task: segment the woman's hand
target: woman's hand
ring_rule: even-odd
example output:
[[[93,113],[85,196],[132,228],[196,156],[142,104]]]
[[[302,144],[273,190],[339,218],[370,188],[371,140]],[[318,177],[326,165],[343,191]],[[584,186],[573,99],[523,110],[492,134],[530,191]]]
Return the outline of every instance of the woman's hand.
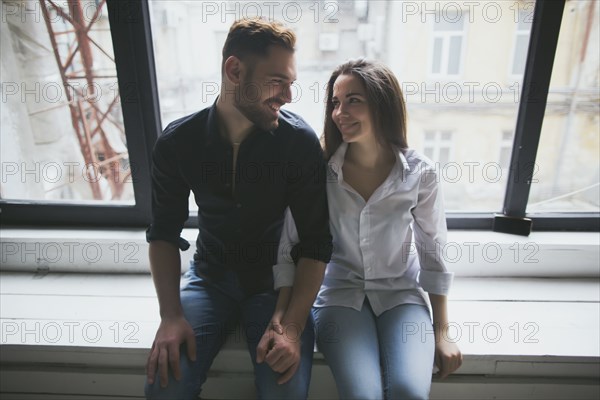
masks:
[[[450,374],[457,370],[462,365],[463,357],[456,343],[452,342],[447,339],[447,332],[444,330],[442,334],[436,340],[434,362],[439,370],[438,375],[442,380]]]

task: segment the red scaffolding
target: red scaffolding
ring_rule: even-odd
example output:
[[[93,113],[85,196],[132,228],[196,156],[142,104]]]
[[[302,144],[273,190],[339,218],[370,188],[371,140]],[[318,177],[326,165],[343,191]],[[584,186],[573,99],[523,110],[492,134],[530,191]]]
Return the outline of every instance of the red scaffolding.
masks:
[[[124,135],[124,126],[111,115],[119,101],[118,90],[109,104],[103,106],[97,100],[102,94],[95,91],[102,86],[96,84],[96,79],[114,78],[114,82],[118,82],[116,74],[98,74],[94,67],[92,45],[114,63],[113,57],[90,36],[90,31],[99,20],[107,0],[101,0],[97,5],[91,18],[86,16],[80,0],[70,0],[61,3],[63,8],[51,0],[39,0],[67,99],[73,127],[85,162],[86,181],[90,184],[94,199],[99,200],[106,199],[99,181],[100,175],[105,178],[110,187],[113,201],[121,198],[126,181],[130,174],[130,169],[126,165],[127,173],[123,173],[122,163],[128,160],[128,153],[116,152],[107,137],[107,124],[112,124]],[[55,29],[58,20],[61,26]],[[67,46],[59,46],[65,42]],[[85,83],[82,88],[81,81]]]

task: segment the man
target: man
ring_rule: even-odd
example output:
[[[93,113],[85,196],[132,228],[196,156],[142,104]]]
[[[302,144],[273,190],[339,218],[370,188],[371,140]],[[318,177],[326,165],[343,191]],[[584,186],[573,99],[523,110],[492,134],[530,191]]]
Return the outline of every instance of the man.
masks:
[[[312,365],[313,329],[309,314],[331,252],[325,184],[325,165],[316,135],[301,118],[279,108],[291,100],[291,86],[296,78],[294,59],[295,34],[281,24],[260,19],[243,19],[235,22],[230,29],[223,51],[221,93],[214,106],[171,123],[157,142],[153,154],[153,222],[147,233],[151,270],[159,301],[161,320],[148,360],[146,394],[150,398],[195,398],[200,392],[210,366],[222,343],[230,322],[241,318],[254,368],[256,388],[259,398],[306,398]],[[299,231],[300,244],[295,251],[298,261],[294,287],[273,291],[272,267],[275,263],[284,214],[289,206]],[[194,194],[198,209],[199,232],[194,260],[180,290],[180,249],[188,243],[178,237],[188,216],[188,200],[190,189]]]

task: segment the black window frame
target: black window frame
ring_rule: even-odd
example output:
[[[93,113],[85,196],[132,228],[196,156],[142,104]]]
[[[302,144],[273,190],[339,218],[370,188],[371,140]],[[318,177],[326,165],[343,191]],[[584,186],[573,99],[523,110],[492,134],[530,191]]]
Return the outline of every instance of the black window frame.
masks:
[[[106,4],[108,11],[123,117],[128,149],[135,201],[135,205],[58,203],[35,200],[9,200],[0,199],[0,216],[2,225],[51,226],[125,227],[145,226],[149,224],[151,219],[151,186],[150,171],[152,146],[160,134],[161,128],[153,50],[151,38],[149,9],[146,1],[134,1],[108,0]]]
[[[151,185],[150,172],[152,147],[161,132],[160,113],[148,0],[107,0],[107,4],[120,91],[124,122],[132,170],[135,198],[135,206],[107,205],[58,204],[35,201],[0,200],[0,223],[5,226],[118,227],[147,227],[151,220]],[[566,0],[536,0],[520,102],[511,157],[510,168],[502,211],[498,213],[448,212],[447,217],[448,229],[483,230],[500,230],[494,222],[504,217],[509,225],[531,219],[533,231],[600,231],[600,212],[570,212],[526,213],[534,165],[539,143],[554,60]],[[185,227],[197,228],[197,213],[191,212]]]

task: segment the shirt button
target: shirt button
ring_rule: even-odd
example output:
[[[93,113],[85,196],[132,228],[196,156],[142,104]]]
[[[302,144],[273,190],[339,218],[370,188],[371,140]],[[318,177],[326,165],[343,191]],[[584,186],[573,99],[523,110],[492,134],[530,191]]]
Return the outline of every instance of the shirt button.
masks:
[[[236,209],[237,207],[238,209],[242,207],[243,206],[239,203],[237,203],[236,205]]]
[[[225,186],[229,188],[231,185],[232,184],[226,183]]]
[[[366,238],[362,238],[361,241],[362,243],[366,243],[367,241],[367,239]]]

